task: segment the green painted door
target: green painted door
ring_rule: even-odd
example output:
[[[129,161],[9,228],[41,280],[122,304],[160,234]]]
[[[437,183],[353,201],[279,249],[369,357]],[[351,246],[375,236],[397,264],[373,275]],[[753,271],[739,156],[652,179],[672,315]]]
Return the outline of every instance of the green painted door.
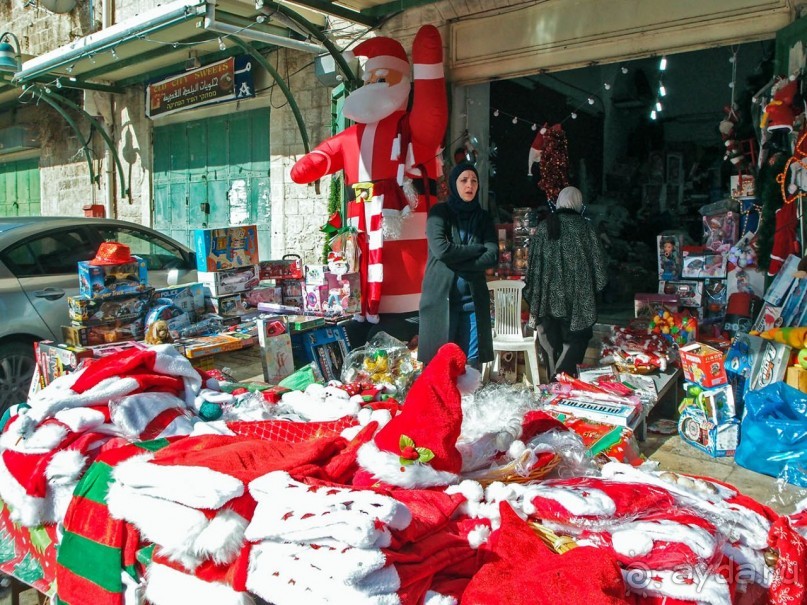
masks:
[[[6,217],[27,216],[37,216],[41,215],[40,192],[39,163],[38,157],[31,159],[6,162],[0,162],[0,216]]]
[[[193,248],[192,231],[198,228],[216,228],[242,224],[257,224],[261,258],[268,259],[270,255],[270,198],[269,109],[259,109],[177,124],[155,127],[154,135],[154,226],[158,230]]]

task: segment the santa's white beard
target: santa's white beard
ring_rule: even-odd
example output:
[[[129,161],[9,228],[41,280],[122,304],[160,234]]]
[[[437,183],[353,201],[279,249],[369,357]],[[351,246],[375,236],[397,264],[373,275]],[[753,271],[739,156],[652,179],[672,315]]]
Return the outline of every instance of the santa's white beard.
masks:
[[[366,84],[361,88],[350,94],[345,101],[343,110],[344,116],[356,122],[365,124],[377,122],[397,111],[406,109],[411,86],[408,78],[403,78],[400,83],[391,86],[385,83]]]

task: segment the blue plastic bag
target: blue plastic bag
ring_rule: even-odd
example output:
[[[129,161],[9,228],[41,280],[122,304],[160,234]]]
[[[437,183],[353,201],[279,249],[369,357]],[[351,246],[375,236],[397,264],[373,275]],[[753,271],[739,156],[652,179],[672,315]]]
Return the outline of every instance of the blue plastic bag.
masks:
[[[788,481],[801,487],[807,487],[807,476],[803,473],[786,472],[788,468],[807,468],[807,395],[783,382],[777,382],[761,389],[748,392],[745,398],[745,414],[742,420],[739,444],[735,456],[736,463],[753,471],[776,477],[782,476]]]

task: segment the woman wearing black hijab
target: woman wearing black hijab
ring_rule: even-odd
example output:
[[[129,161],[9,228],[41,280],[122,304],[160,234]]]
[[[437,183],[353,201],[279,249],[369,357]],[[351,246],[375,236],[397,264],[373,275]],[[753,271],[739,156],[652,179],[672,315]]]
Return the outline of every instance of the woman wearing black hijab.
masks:
[[[418,358],[427,364],[442,345],[450,341],[461,347],[466,354],[468,364],[475,366],[493,359],[492,337],[490,321],[490,300],[484,271],[498,263],[498,244],[492,218],[480,205],[478,199],[478,173],[473,164],[462,162],[453,168],[448,180],[450,193],[446,202],[435,206],[429,211],[426,228],[428,244],[428,258],[423,283],[420,307]]]

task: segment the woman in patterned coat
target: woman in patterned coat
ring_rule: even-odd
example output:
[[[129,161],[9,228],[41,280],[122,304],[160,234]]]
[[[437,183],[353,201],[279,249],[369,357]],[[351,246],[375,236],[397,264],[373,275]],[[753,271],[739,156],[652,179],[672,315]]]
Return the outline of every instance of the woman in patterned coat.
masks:
[[[541,326],[543,334],[539,333],[540,341],[549,358],[550,377],[561,372],[576,375],[576,366],[583,361],[590,340],[593,334],[592,328],[597,319],[596,296],[607,284],[606,260],[598,236],[588,220],[582,217],[582,194],[577,188],[567,187],[559,193],[555,212],[540,224],[531,242],[524,295],[529,305],[531,326]]]

